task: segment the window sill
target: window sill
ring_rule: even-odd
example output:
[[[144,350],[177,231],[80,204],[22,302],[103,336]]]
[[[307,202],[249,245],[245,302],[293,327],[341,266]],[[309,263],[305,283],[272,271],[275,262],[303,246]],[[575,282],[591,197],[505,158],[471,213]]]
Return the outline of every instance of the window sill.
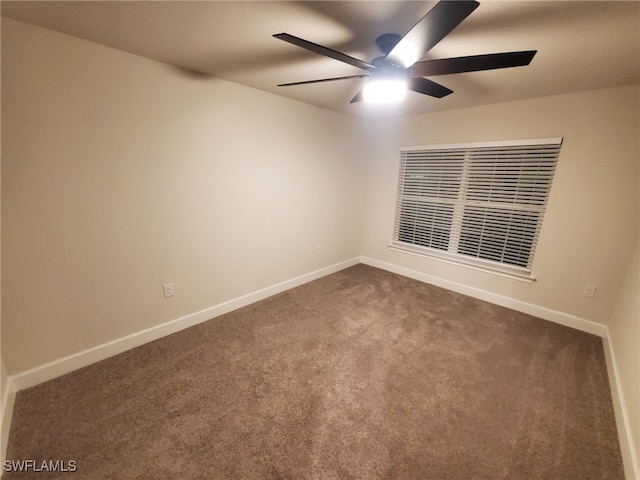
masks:
[[[510,267],[494,262],[476,259],[434,249],[396,242],[392,242],[387,246],[392,250],[400,252],[433,259],[447,263],[472,269],[516,280],[527,283],[532,283],[536,281],[535,277],[526,269],[518,267]]]

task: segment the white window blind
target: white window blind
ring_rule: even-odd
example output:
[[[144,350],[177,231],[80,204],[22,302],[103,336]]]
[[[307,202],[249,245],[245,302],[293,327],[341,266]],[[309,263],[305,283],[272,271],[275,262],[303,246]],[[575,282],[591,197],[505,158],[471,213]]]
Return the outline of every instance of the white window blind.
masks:
[[[409,147],[401,149],[400,172],[394,234],[392,246],[449,260],[520,276],[530,276],[535,248],[562,141],[558,138],[494,143]]]

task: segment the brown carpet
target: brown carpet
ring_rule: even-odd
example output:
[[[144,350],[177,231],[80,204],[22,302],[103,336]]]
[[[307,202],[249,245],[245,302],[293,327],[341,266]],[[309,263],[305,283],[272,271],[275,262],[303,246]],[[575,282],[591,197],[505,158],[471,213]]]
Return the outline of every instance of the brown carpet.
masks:
[[[357,265],[17,394],[7,459],[75,460],[76,473],[5,473],[4,478],[150,479],[595,479],[624,478],[601,338],[367,266]]]

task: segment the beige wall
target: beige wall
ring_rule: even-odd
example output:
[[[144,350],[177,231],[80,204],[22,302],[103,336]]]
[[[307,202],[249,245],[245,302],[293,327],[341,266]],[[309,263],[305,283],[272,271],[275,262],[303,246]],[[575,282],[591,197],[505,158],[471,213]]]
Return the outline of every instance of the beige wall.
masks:
[[[638,85],[471,108],[411,117],[371,122],[369,126],[370,147],[363,249],[365,256],[530,304],[601,323],[607,323],[638,235],[639,209],[639,107],[640,91]],[[550,137],[564,137],[563,143],[533,266],[537,281],[530,284],[442,262],[390,250],[387,246],[392,236],[400,146]],[[587,298],[580,295],[585,284],[597,285],[596,297]]]
[[[640,319],[640,252],[640,241],[638,241],[629,262],[626,276],[621,289],[609,324],[610,342],[614,351],[623,395],[627,408],[627,412],[635,448],[636,459],[640,459]]]
[[[189,77],[166,65],[12,20],[2,19],[2,301],[2,355],[9,374],[14,374],[347,259],[359,255],[364,192],[362,164],[354,137],[355,119],[216,79]],[[176,297],[163,299],[162,284],[175,282]]]

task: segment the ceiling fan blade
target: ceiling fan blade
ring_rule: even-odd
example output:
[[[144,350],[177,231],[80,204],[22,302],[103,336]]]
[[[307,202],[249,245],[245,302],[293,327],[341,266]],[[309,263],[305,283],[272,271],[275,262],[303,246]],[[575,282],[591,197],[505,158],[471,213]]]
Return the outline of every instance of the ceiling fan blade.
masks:
[[[410,79],[408,86],[410,90],[437,98],[441,98],[450,94],[454,92],[448,88],[441,85],[425,78],[418,77]]]
[[[352,99],[350,102],[350,103],[354,103],[359,102],[363,100],[363,92],[361,89]]]
[[[371,70],[376,68],[376,67],[368,63],[332,49],[294,36],[286,33],[281,33],[277,34],[274,34],[273,37],[301,47],[316,53],[320,54],[365,70]]]
[[[304,81],[279,84],[277,86],[281,87],[319,83],[342,80],[348,79],[361,78],[365,78],[370,75],[356,75],[339,77],[320,79]]]
[[[502,53],[469,56],[443,59],[431,60],[415,63],[411,69],[411,75],[416,77],[442,75],[470,72],[497,69],[524,66],[529,64],[538,51],[526,51]]]
[[[386,58],[406,68],[411,66],[463,21],[472,12],[480,5],[477,1],[440,1],[406,34],[390,52]]]

